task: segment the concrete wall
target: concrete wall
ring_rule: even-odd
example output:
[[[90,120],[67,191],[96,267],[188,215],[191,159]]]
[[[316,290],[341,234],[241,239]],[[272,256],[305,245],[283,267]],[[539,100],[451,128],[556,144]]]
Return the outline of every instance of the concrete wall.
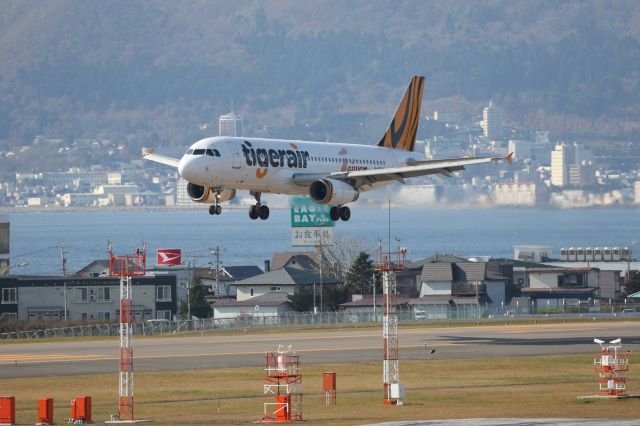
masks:
[[[259,306],[258,312],[255,310],[255,306],[218,306],[213,308],[214,314],[214,319],[220,319],[237,318],[242,316],[261,317],[271,317],[293,311],[293,309],[290,305],[285,303],[278,306]]]
[[[528,272],[529,288],[558,288],[558,276],[562,274],[561,272],[553,273],[548,273]]]
[[[451,295],[451,291],[452,283],[447,281],[443,282],[422,282],[420,292],[420,297],[424,296],[433,295]]]

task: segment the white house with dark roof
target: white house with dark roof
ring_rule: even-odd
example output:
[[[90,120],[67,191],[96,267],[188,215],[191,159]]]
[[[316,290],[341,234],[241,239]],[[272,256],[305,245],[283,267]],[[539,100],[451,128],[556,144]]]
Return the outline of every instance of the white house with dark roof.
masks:
[[[237,301],[244,301],[254,297],[261,296],[270,293],[280,293],[292,295],[297,293],[299,289],[305,286],[318,286],[318,291],[320,285],[336,285],[340,283],[338,279],[325,275],[321,277],[319,273],[305,271],[289,267],[274,270],[242,280],[234,282],[237,292]]]

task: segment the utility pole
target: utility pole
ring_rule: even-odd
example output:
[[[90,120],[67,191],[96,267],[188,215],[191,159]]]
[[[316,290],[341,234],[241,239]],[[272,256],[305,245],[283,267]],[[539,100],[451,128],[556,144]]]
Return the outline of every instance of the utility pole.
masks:
[[[66,280],[64,279],[66,275],[66,260],[65,256],[64,247],[63,245],[60,246],[61,258],[61,265],[63,281],[63,286],[64,308],[64,318],[66,322],[68,320],[67,307],[67,289]]]
[[[65,246],[61,245],[58,247],[60,248],[61,256],[61,264],[62,276],[65,277],[66,275],[66,260],[65,256],[64,247]]]
[[[374,321],[377,321],[376,304],[376,279],[375,270],[372,274],[372,281],[373,301],[373,311]]]
[[[220,297],[220,285],[219,280],[220,258],[220,250],[219,246],[214,247],[216,248],[211,248],[209,249],[211,254],[215,256],[215,269],[216,287],[215,294],[217,299],[221,298]]]

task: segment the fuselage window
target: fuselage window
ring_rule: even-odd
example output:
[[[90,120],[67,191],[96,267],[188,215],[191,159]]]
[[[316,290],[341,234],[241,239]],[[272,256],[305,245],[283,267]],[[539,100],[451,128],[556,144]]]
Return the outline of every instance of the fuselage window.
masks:
[[[211,156],[215,156],[215,155],[212,149],[206,149],[206,155]]]
[[[186,152],[187,155],[191,155],[193,153],[193,149],[188,149]]]
[[[193,155],[204,155],[205,153],[205,149],[196,149],[193,151]]]

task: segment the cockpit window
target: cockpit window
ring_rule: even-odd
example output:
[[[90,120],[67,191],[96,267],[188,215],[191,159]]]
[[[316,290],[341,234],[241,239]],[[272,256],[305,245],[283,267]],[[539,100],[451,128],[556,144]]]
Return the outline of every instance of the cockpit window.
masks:
[[[204,155],[205,153],[205,149],[196,149],[193,151],[193,155]]]
[[[188,149],[186,152],[187,155],[191,155],[193,153],[193,149]]]
[[[220,154],[218,150],[216,149],[206,149],[206,155],[218,157],[220,157]]]

